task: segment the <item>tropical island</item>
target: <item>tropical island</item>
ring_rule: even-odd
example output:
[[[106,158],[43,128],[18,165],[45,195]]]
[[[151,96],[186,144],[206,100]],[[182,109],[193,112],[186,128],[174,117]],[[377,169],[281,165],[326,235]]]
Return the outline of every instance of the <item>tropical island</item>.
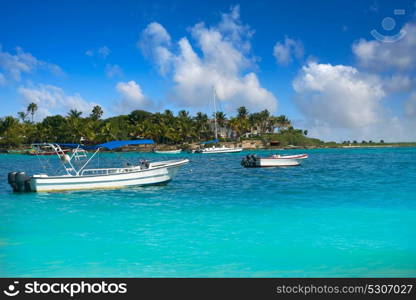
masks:
[[[219,143],[239,146],[248,149],[287,148],[363,147],[380,146],[415,146],[416,143],[386,143],[382,140],[378,142],[368,141],[362,141],[325,142],[315,138],[307,137],[308,131],[294,128],[291,121],[284,115],[276,116],[271,115],[268,110],[251,113],[243,106],[238,108],[236,116],[228,118],[224,112],[218,111],[215,116],[209,117],[206,113],[199,112],[192,117],[188,111],[182,110],[175,115],[171,110],[166,110],[162,113],[153,113],[142,110],[134,110],[130,114],[115,116],[103,119],[103,109],[98,105],[94,106],[89,116],[83,116],[83,112],[76,110],[70,110],[66,116],[58,115],[48,116],[39,122],[33,121],[38,109],[37,103],[30,103],[25,111],[18,112],[17,117],[7,116],[0,118],[0,150],[7,151],[27,148],[30,144],[48,141],[55,143],[89,143],[96,144],[114,140],[147,139],[154,140],[158,148],[167,149],[172,148],[193,149],[203,142],[214,138],[214,119],[217,119]]]

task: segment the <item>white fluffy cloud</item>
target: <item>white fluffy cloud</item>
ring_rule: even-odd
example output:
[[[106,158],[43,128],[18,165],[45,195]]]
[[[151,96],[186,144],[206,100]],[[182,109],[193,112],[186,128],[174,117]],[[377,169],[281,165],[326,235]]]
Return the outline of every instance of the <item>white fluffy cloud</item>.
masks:
[[[380,82],[376,78],[362,75],[357,69],[349,66],[339,65],[334,66],[329,64],[310,63],[303,67],[300,73],[293,83],[293,87],[297,93],[297,102],[301,110],[307,117],[324,122],[331,126],[354,128],[365,126],[380,121],[380,101],[385,95]]]
[[[404,104],[404,114],[406,118],[393,117],[384,119],[384,129],[384,133],[394,138],[394,140],[416,140],[416,134],[413,128],[416,128],[416,79],[415,75],[416,65],[416,23],[410,22],[403,26],[401,31],[402,37],[396,41],[392,42],[392,39],[387,39],[387,42],[376,40],[368,40],[361,39],[352,45],[353,52],[357,59],[359,66],[370,72],[376,72],[380,75],[380,71],[386,72],[382,76],[383,89],[387,95],[388,101],[394,101],[394,93],[408,93],[409,97]],[[381,132],[381,125],[377,128]],[[394,132],[390,129],[394,127]]]
[[[152,22],[142,31],[141,37],[137,44],[144,56],[152,60],[154,60],[158,67],[160,73],[164,74],[167,72],[171,62],[172,56],[171,52],[167,49],[171,46],[171,38],[170,36],[163,26],[156,22]]]
[[[293,82],[293,87],[296,93],[295,102],[305,117],[307,127],[312,135],[326,140],[331,139],[350,139],[387,138],[386,130],[390,131],[397,128],[401,125],[397,119],[388,116],[381,103],[386,94],[382,87],[382,81],[377,77],[361,73],[356,68],[342,65],[320,64],[312,62],[302,68],[300,72]]]
[[[114,110],[118,113],[129,113],[133,110],[137,109],[150,110],[152,104],[149,100],[143,93],[140,85],[133,80],[127,82],[119,82],[116,86],[117,91],[121,94],[121,99],[117,101],[116,105],[114,106]]]
[[[389,99],[384,80],[378,76],[364,73],[353,67],[342,65],[320,64],[311,62],[303,67],[293,82],[293,87],[296,93],[295,102],[305,118],[300,125],[308,129],[309,135],[326,140],[342,141],[347,140],[370,140],[377,141],[381,139],[388,141],[411,141],[416,139],[416,133],[414,129],[416,125],[416,93],[413,94],[405,104],[405,112],[408,118],[405,120],[393,115],[384,105],[384,101],[394,101],[393,99]]]
[[[63,72],[60,67],[54,64],[49,63],[38,59],[31,54],[32,53],[25,52],[22,48],[18,47],[16,49],[16,53],[14,54],[2,50],[1,44],[0,47],[0,69],[3,73],[0,79],[4,84],[7,80],[20,81],[23,73],[31,73],[39,69],[47,70],[55,74],[59,74]]]
[[[85,100],[78,94],[70,95],[66,95],[63,89],[52,85],[38,84],[40,85],[34,85],[27,87],[22,86],[18,88],[18,92],[22,98],[23,101],[26,105],[32,102],[38,104],[38,110],[36,115],[36,119],[40,120],[47,116],[54,114],[60,114],[64,115],[68,113],[68,111],[72,109],[82,111],[85,115],[90,113],[95,103],[89,102]]]
[[[262,87],[256,74],[249,70],[255,68],[255,58],[251,56],[251,46],[250,42],[253,32],[247,25],[242,24],[240,19],[239,6],[234,6],[229,13],[222,14],[220,22],[214,26],[209,27],[202,23],[198,23],[189,29],[192,39],[195,43],[194,47],[187,37],[183,37],[174,46],[170,36],[162,25],[158,23],[151,23],[143,30],[138,44],[144,55],[154,61],[161,73],[165,75],[169,74],[174,82],[174,86],[170,96],[171,100],[178,105],[185,106],[189,109],[206,108],[212,96],[212,87],[215,86],[219,100],[223,103],[226,111],[233,111],[240,106],[247,106],[249,110],[254,111],[265,109],[275,112],[277,108],[277,99],[271,92]]]
[[[379,132],[381,132],[395,140],[416,140],[416,134],[414,130],[416,127],[416,78],[415,74],[416,66],[416,23],[408,22],[401,30],[402,37],[396,41],[388,38],[384,41],[374,40],[369,41],[361,39],[352,45],[353,52],[357,59],[359,66],[369,72],[377,72],[382,79],[383,89],[386,94],[387,101],[397,101],[398,98],[395,98],[394,93],[408,93],[409,97],[403,107],[406,118],[398,117],[383,118],[384,129],[380,124],[377,128]],[[390,130],[394,127],[394,131]]]
[[[277,42],[274,47],[273,50],[273,54],[275,57],[278,64],[283,65],[287,65],[293,62],[294,58],[298,59],[299,60],[303,58],[304,53],[304,49],[303,44],[301,41],[292,39],[287,37],[285,37],[284,42]]]
[[[385,42],[374,40],[369,41],[362,39],[353,44],[352,48],[353,52],[357,58],[360,65],[367,68],[375,70],[386,70],[390,69],[397,70],[410,70],[416,67],[416,23],[406,23],[402,30],[404,37],[395,42]]]

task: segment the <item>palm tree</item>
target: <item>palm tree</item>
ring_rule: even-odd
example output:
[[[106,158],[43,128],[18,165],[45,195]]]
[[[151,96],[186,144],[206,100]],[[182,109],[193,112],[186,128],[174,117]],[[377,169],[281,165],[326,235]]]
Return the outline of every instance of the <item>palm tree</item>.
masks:
[[[101,106],[97,105],[95,106],[94,106],[90,115],[90,117],[91,119],[96,121],[100,119],[103,114],[103,110],[102,110]]]
[[[237,117],[239,118],[243,118],[243,119],[247,118],[248,114],[248,111],[246,107],[242,106],[243,107],[239,107],[237,111],[238,111],[238,113]]]
[[[192,123],[193,122],[179,122],[179,135],[182,141],[185,142],[189,142],[193,140],[197,135],[194,129],[195,129]]]
[[[250,130],[251,132],[255,131],[258,135],[260,133],[261,129],[260,127],[261,119],[260,113],[251,113],[253,114],[249,114],[248,120],[249,122]]]
[[[209,120],[207,114],[200,112],[199,111],[193,119],[197,133],[199,139],[201,140],[201,138],[206,138],[208,134]]]
[[[164,112],[164,115],[168,118],[170,119],[174,117],[174,115],[172,111],[168,109],[167,108]]]
[[[208,121],[208,116],[205,114],[201,112],[198,112],[194,118],[195,122],[199,125],[202,125],[199,127],[204,128],[205,124],[206,126]]]
[[[71,109],[68,114],[68,117],[71,118],[80,118],[80,117],[82,114],[82,112],[75,109]]]
[[[281,115],[275,119],[276,125],[279,129],[279,130],[289,128],[291,126],[291,122],[285,115]]]
[[[193,139],[197,137],[197,133],[196,133],[194,124],[193,124],[192,120],[189,116],[189,112],[184,110],[182,110],[178,112],[177,128],[182,141],[185,142],[189,142],[193,140]]]
[[[268,110],[266,109],[259,113],[260,119],[260,129],[262,133],[266,133],[269,127],[270,118],[270,114]]]
[[[177,129],[172,127],[168,127],[165,133],[165,138],[173,143],[179,143],[181,140],[180,135]]]
[[[18,116],[20,120],[21,119],[22,122],[25,122],[27,117],[27,113],[23,112],[18,112]]]
[[[38,108],[37,104],[32,102],[32,103],[29,104],[27,108],[27,113],[30,113],[32,117],[32,124],[33,122],[35,112],[39,109]]]
[[[182,110],[178,112],[178,118],[185,120],[189,120],[190,119],[189,114],[189,112],[184,110]]]
[[[116,133],[114,127],[112,127],[110,122],[106,122],[101,128],[100,131],[100,135],[102,140],[104,141],[108,141],[116,139]]]
[[[245,133],[249,131],[250,127],[250,126],[249,122],[247,118],[243,118],[235,117],[230,120],[230,125],[231,129],[233,129],[237,135],[237,138],[239,138]]]
[[[224,127],[224,126],[226,122],[226,114],[220,111],[218,111],[217,113],[216,111],[216,116],[217,122],[219,126],[220,127]]]
[[[81,138],[82,137],[83,137],[83,126],[80,119],[76,117],[70,117],[68,120],[68,129],[72,138],[71,142],[79,142]]]

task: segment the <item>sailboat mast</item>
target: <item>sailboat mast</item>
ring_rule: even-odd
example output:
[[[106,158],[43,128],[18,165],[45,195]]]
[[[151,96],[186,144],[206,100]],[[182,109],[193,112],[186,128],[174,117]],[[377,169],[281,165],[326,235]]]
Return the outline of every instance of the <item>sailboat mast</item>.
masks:
[[[213,94],[214,110],[214,125],[215,135],[215,139],[218,139],[218,135],[217,122],[217,117],[216,113],[217,115],[216,102],[216,93],[214,85],[213,88]]]

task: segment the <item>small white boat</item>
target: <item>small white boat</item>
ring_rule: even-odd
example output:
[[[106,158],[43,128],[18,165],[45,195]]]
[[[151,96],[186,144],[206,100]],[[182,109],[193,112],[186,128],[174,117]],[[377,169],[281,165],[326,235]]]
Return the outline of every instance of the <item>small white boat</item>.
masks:
[[[240,163],[245,167],[281,167],[296,166],[300,165],[300,161],[309,157],[307,154],[300,154],[298,155],[285,155],[287,156],[279,155],[271,155],[270,157],[264,158],[257,157],[256,155],[247,155]]]
[[[178,150],[155,150],[154,153],[159,154],[178,154],[182,152],[182,150],[180,149]]]
[[[131,144],[140,144],[145,142],[137,140],[135,141],[115,141],[87,147],[82,145],[72,144],[65,144],[66,147],[73,147],[74,149],[71,155],[66,154],[62,149],[60,144],[47,143],[41,144],[34,144],[35,147],[52,149],[59,158],[66,173],[65,175],[59,175],[37,174],[29,176],[24,172],[10,172],[8,175],[8,181],[15,192],[37,192],[98,189],[107,189],[167,183],[173,178],[181,167],[190,161],[186,159],[180,160],[172,160],[156,162],[150,162],[142,160],[137,163],[117,168],[103,168],[87,169],[86,167],[94,156],[103,148],[112,149]],[[96,151],[88,158],[84,149],[95,149]],[[84,158],[85,162],[80,159]],[[144,140],[148,142],[151,140]]]
[[[214,146],[212,147],[208,147],[197,150],[195,150],[195,153],[207,154],[230,153],[237,153],[243,151],[243,149],[242,148],[238,148],[226,147],[225,146],[219,147]]]

